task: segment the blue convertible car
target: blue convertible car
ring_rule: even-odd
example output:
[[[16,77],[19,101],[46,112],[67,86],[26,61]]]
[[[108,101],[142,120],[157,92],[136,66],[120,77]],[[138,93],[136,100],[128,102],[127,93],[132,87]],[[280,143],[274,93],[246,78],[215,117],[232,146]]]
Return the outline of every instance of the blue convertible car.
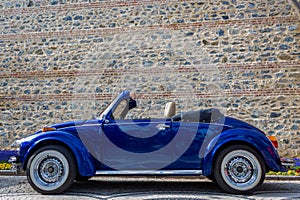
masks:
[[[15,163],[20,169],[25,170],[30,184],[37,191],[44,194],[62,193],[76,180],[85,180],[97,175],[176,175],[203,175],[216,182],[227,192],[238,194],[250,193],[263,183],[267,171],[286,171],[280,160],[276,149],[277,145],[276,138],[267,136],[260,130],[242,121],[222,115],[217,109],[213,109],[176,113],[176,106],[174,102],[167,102],[164,114],[161,118],[134,118],[131,113],[138,107],[135,99],[131,96],[129,91],[124,91],[114,99],[110,105],[103,111],[98,119],[63,123],[47,127],[26,138],[17,141],[18,149],[18,156],[14,159]]]

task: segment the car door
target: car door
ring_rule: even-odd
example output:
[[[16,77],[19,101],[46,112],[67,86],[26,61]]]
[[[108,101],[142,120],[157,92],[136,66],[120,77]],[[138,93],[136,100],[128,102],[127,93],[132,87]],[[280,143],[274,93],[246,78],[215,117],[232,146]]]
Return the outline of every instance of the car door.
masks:
[[[204,123],[190,122],[173,122],[173,134],[180,135],[184,135],[183,139],[179,142],[174,143],[173,148],[173,169],[184,169],[188,170],[195,169],[200,169],[201,164],[201,160],[199,156],[199,150],[200,150],[209,127],[209,124]]]
[[[163,168],[166,169],[170,168],[171,158],[171,152],[172,146],[169,144],[172,139],[171,128],[172,124],[170,119],[111,119],[105,121],[100,132],[101,138],[101,147],[103,168],[109,168],[119,170],[158,170]]]

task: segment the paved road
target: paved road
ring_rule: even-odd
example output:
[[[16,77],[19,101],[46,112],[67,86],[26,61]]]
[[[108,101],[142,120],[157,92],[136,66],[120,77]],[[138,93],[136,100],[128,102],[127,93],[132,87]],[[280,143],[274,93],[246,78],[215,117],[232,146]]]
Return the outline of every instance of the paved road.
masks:
[[[253,195],[233,195],[224,193],[215,183],[213,183],[206,179],[198,178],[174,177],[121,177],[97,177],[85,182],[75,182],[68,191],[61,195],[40,195],[33,190],[28,183],[26,177],[22,176],[0,176],[0,199],[19,200],[23,199],[30,200],[38,200],[43,199],[47,200],[58,199],[62,200],[76,199],[89,200],[98,199],[119,200],[128,199],[132,200],[149,199],[161,200],[174,199],[194,200],[201,199],[254,199],[262,200],[263,199],[300,199],[300,181],[275,181],[267,180]]]

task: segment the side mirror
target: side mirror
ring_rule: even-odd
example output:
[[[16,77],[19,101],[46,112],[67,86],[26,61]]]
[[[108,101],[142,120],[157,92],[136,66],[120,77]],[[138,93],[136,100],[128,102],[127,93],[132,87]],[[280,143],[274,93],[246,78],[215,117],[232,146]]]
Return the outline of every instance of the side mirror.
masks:
[[[128,106],[129,110],[130,110],[136,107],[137,107],[137,105],[136,100],[132,99],[131,97],[128,104],[129,108]]]

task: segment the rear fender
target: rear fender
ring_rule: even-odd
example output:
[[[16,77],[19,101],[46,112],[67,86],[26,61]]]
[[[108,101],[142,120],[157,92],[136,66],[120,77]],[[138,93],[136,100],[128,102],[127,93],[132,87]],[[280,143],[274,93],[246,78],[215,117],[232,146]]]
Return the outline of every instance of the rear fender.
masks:
[[[257,151],[261,155],[265,162],[267,169],[274,171],[287,171],[280,163],[280,159],[278,154],[276,150],[268,138],[262,133],[254,130],[244,129],[231,129],[222,133],[218,136],[213,138],[207,146],[206,153],[202,160],[202,164],[203,174],[206,176],[210,175],[212,172],[215,157],[217,157],[219,152],[223,149],[229,146],[237,144],[243,144],[247,145]]]

